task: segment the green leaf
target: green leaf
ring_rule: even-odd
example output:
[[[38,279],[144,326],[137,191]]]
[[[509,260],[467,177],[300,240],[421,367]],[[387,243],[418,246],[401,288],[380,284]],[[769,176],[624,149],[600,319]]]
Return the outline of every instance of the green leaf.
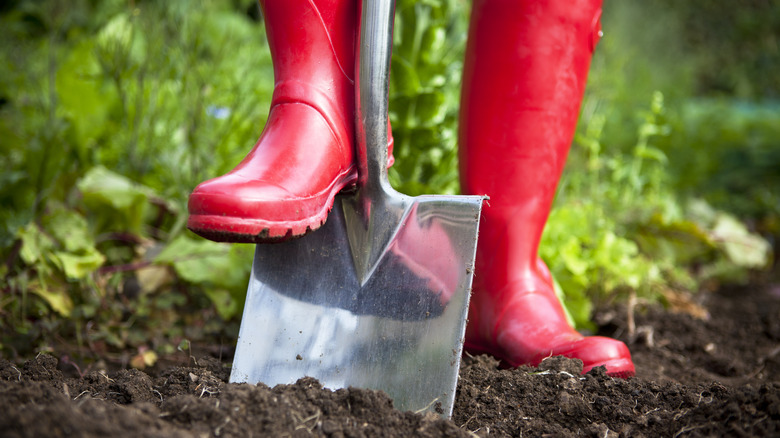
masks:
[[[136,24],[131,19],[127,13],[120,13],[110,20],[101,30],[97,37],[97,44],[100,55],[105,59],[109,59],[114,63],[110,67],[120,70],[127,70],[132,66],[142,63],[146,50],[146,41],[143,33],[138,31]]]
[[[74,129],[76,142],[80,157],[84,158],[90,146],[93,146],[109,125],[108,121],[111,110],[118,100],[115,90],[102,82],[99,74],[100,69],[94,57],[94,43],[90,40],[85,40],[68,52],[68,56],[58,70],[56,78],[56,86],[59,108],[63,111],[66,118],[71,121]]]
[[[105,261],[105,257],[94,248],[85,250],[78,254],[58,251],[53,254],[65,275],[70,279],[82,279],[99,268]]]
[[[234,316],[241,309],[238,302],[233,297],[230,292],[224,289],[214,288],[206,288],[205,291],[210,300],[215,306],[218,313],[224,320],[227,320]]]
[[[228,257],[230,245],[204,240],[194,240],[184,236],[179,236],[166,247],[155,259],[155,263],[164,263],[172,265],[179,276],[185,280],[194,283],[199,283],[220,281],[218,269]]]
[[[119,210],[125,210],[134,207],[141,201],[145,201],[151,189],[142,188],[140,185],[134,183],[125,177],[109,170],[102,166],[96,166],[88,171],[83,178],[79,181],[78,186],[84,196],[85,202],[99,202],[113,207]]]
[[[638,249],[635,243],[626,239],[618,237],[614,232],[607,231],[600,238],[593,254],[596,261],[604,266],[608,266],[634,256],[638,253]]]
[[[94,240],[89,230],[86,219],[78,213],[72,210],[67,210],[63,208],[59,208],[45,216],[42,222],[44,227],[56,240],[60,242],[65,250],[69,252],[73,252],[94,250]]]
[[[148,207],[148,199],[155,195],[152,190],[133,182],[127,178],[111,171],[102,166],[97,166],[89,170],[78,182],[77,186],[81,192],[84,203],[98,215],[100,227],[107,230],[125,230],[140,233],[145,213]]]
[[[440,124],[445,116],[446,107],[444,106],[445,98],[444,94],[440,92],[428,92],[424,93],[420,93],[416,98],[414,102],[414,108],[415,126],[428,126]]]
[[[702,226],[694,221],[676,218],[667,220],[662,214],[658,213],[652,215],[647,222],[639,225],[638,229],[639,233],[635,238],[639,244],[644,254],[661,262],[667,260],[675,264],[683,263],[684,264],[705,259],[713,253],[716,247],[709,233]]]
[[[390,78],[393,89],[393,94],[395,98],[399,95],[406,96],[413,95],[420,90],[420,81],[415,70],[413,65],[407,60],[398,56],[394,56],[392,62],[392,72]]]
[[[128,18],[127,14],[121,13],[111,19],[100,31],[97,37],[97,40],[100,45],[107,46],[120,46],[127,47],[131,44],[133,36],[133,24]]]
[[[177,347],[177,350],[183,352],[189,352],[190,350],[191,344],[189,340],[187,339],[182,339]]]
[[[243,306],[252,261],[251,256],[253,247],[246,245],[232,245],[204,240],[194,240],[181,235],[168,245],[155,259],[155,263],[170,264],[180,278],[191,283],[205,286],[204,290],[216,307],[218,312],[223,318],[228,319],[238,313]]]
[[[155,259],[155,263],[163,263],[172,265],[179,276],[186,281],[197,284],[205,283],[229,289],[239,286],[246,287],[249,269],[251,265],[251,258],[247,258],[247,250],[251,252],[251,248],[240,249],[240,245],[232,245],[204,240],[194,240],[184,236],[179,236],[166,247]]]
[[[668,162],[668,159],[665,153],[659,149],[654,147],[646,146],[648,147],[638,148],[636,152],[638,157],[654,160],[664,164]]]
[[[688,215],[691,219],[693,221],[707,227],[711,226],[716,220],[718,215],[716,210],[708,203],[704,199],[696,198],[688,202],[687,209]]]
[[[56,282],[47,284],[36,281],[29,284],[29,291],[40,297],[54,310],[62,316],[66,318],[70,317],[72,311],[74,307],[73,302],[65,286]]]
[[[714,240],[725,250],[726,254],[731,261],[740,266],[748,268],[762,268],[768,265],[771,250],[771,245],[765,240],[759,236],[748,231],[744,224],[732,216],[721,212],[716,220],[716,223],[712,233]]]
[[[45,256],[51,253],[56,243],[48,236],[43,233],[36,224],[31,223],[19,230],[17,236],[22,240],[22,246],[20,251],[20,255],[23,261],[29,265],[45,261]]]
[[[159,289],[170,282],[173,276],[168,266],[151,265],[140,268],[136,272],[136,277],[143,293],[148,293]]]
[[[599,240],[597,245],[593,253],[593,257],[599,267],[603,267],[608,273],[614,274],[603,280],[608,291],[622,285],[626,285],[635,289],[639,287],[643,279],[641,272],[641,261],[637,258],[638,248],[634,242],[617,236],[612,232],[606,232]]]
[[[572,235],[565,244],[559,248],[559,254],[563,260],[566,267],[570,272],[576,276],[583,275],[587,270],[589,266],[589,261],[583,258],[583,251],[579,240]]]

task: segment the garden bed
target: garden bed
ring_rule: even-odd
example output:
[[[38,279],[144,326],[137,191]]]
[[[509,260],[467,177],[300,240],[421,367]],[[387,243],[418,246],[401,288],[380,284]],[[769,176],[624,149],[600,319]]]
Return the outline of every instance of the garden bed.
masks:
[[[114,438],[145,436],[337,436],[510,436],[679,437],[702,436],[777,436],[780,432],[780,285],[721,290],[700,295],[702,301],[697,311],[675,312],[655,307],[636,310],[636,333],[628,340],[624,308],[599,315],[603,333],[629,342],[637,368],[637,376],[627,380],[610,378],[600,368],[580,377],[581,363],[563,358],[550,358],[538,368],[500,369],[498,362],[488,356],[466,357],[462,365],[453,420],[392,409],[392,401],[381,393],[358,389],[324,390],[312,379],[277,387],[226,384],[229,371],[217,358],[203,357],[196,361],[180,357],[181,364],[150,370],[89,371],[80,376],[54,356],[42,354],[20,365],[0,359],[0,435],[9,437],[58,436],[110,436]]]

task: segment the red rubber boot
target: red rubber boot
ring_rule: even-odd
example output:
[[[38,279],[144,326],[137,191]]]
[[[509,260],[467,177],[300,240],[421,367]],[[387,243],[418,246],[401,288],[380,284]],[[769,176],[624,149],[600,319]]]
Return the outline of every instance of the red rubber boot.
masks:
[[[321,226],[333,204],[334,197],[339,191],[353,187],[357,178],[354,145],[354,85],[356,34],[358,14],[357,0],[296,0],[274,1],[260,0],[274,66],[275,86],[267,124],[255,146],[243,161],[229,173],[200,184],[190,196],[188,228],[201,236],[218,241],[255,243],[281,240],[302,235]]]
[[[601,337],[584,337],[569,325],[554,291],[549,271],[536,253],[575,129],[592,52],[600,33],[599,23],[601,0],[474,0],[464,72],[460,122],[460,156],[462,185],[464,193],[490,196],[481,220],[474,280],[466,337],[466,350],[478,353],[489,353],[513,366],[524,364],[537,365],[547,356],[560,355],[582,359],[585,372],[604,364],[609,375],[624,377],[634,375],[634,368],[628,348],[620,341]]]

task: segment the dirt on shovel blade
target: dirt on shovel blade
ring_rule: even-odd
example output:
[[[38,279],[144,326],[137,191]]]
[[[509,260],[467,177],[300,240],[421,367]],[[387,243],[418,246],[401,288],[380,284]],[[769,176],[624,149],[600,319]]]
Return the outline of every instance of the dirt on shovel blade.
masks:
[[[780,436],[780,288],[771,286],[707,293],[698,317],[659,308],[639,309],[636,314],[637,334],[628,340],[624,308],[601,314],[602,332],[629,341],[637,367],[637,377],[626,380],[612,378],[598,368],[582,377],[580,361],[550,357],[537,368],[502,369],[490,356],[468,357],[463,361],[453,419],[394,410],[390,398],[379,392],[356,389],[328,390],[309,378],[276,387],[226,384],[229,369],[216,359],[205,357],[185,365],[148,372],[127,369],[109,373],[94,371],[79,376],[53,356],[44,354],[19,364],[0,359],[0,437],[136,437],[143,436],[190,437],[317,436],[350,437],[549,436],[638,437],[745,436]]]

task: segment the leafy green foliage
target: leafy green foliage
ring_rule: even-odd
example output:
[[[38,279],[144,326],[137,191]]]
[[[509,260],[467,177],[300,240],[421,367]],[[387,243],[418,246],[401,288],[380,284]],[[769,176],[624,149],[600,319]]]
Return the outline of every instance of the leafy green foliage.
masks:
[[[587,115],[585,132],[577,136],[572,165],[584,166],[587,170],[570,172],[565,177],[546,229],[540,251],[562,288],[566,302],[577,326],[588,327],[593,304],[634,295],[657,301],[667,287],[695,291],[704,280],[735,281],[744,279],[749,269],[765,269],[770,263],[771,247],[762,237],[748,231],[744,224],[730,215],[712,208],[703,200],[697,199],[687,202],[673,190],[668,170],[669,157],[655,145],[673,136],[661,92],[655,92],[648,110],[640,111],[635,145],[631,155],[603,152],[602,137],[607,117],[599,113]]]
[[[243,307],[245,292],[245,288],[248,278],[248,269],[253,247],[246,245],[226,245],[203,240],[197,240],[181,235],[171,242],[153,261],[157,264],[168,264],[172,266],[179,278],[190,283],[202,285],[205,292],[214,304],[219,315],[227,320],[236,315]]]
[[[460,77],[466,36],[466,6],[463,2],[452,0],[428,1],[402,0],[397,2],[390,84],[390,117],[395,144],[394,151],[396,162],[389,172],[390,181],[399,191],[412,195],[431,193],[453,194],[459,191],[457,167],[457,126]]]
[[[676,35],[677,45],[689,55],[696,68],[693,72],[696,80],[695,94],[756,100],[780,97],[780,77],[775,73],[780,67],[777,40],[780,23],[780,10],[776,3],[759,0],[746,0],[736,5],[728,1],[693,0],[682,2],[671,0],[662,0],[657,4],[657,9],[672,9],[676,20],[685,24]]]
[[[52,336],[77,339],[80,346],[93,352],[133,347],[167,350],[186,334],[196,340],[207,332],[221,333],[226,325],[208,315],[214,312],[227,322],[240,314],[251,260],[251,247],[222,245],[184,236],[186,196],[198,182],[230,169],[245,154],[263,126],[272,89],[272,68],[263,27],[231,9],[230,2],[204,1],[195,6],[185,1],[126,4],[122,2],[50,1],[24,1],[1,18],[5,28],[0,55],[10,68],[0,73],[0,147],[0,163],[5,167],[0,198],[13,208],[0,211],[0,245],[5,255],[2,310],[3,333],[0,349],[22,353],[33,348],[50,348]]]
[[[675,135],[670,137],[662,149],[674,157],[669,166],[674,185],[685,193],[701,193],[707,201],[717,207],[754,220],[761,231],[773,235],[780,235],[780,206],[777,189],[780,185],[780,129],[780,108],[776,102],[729,101],[721,99],[697,99],[684,102],[674,126]]]
[[[198,340],[207,335],[236,335],[253,247],[210,243],[185,232],[187,194],[203,179],[227,172],[244,156],[263,128],[273,87],[273,70],[262,24],[251,20],[234,0],[142,2],[75,0],[20,0],[0,16],[0,123],[0,226],[0,288],[0,350],[5,356],[52,349],[57,342],[76,342],[85,354],[105,356],[134,349],[139,367],[154,362],[157,353],[172,352],[187,339]],[[578,135],[539,251],[552,270],[575,322],[587,328],[594,305],[634,295],[657,300],[667,288],[696,291],[704,281],[743,281],[749,271],[771,264],[771,247],[753,231],[780,236],[778,188],[778,113],[775,102],[733,101],[729,97],[753,98],[777,94],[771,60],[763,57],[768,25],[749,12],[763,9],[756,1],[739,11],[739,24],[725,40],[702,24],[691,8],[678,1],[664,7],[639,1],[607,3],[604,17],[605,37],[595,54]],[[397,1],[390,99],[396,163],[389,173],[394,186],[406,194],[457,193],[457,115],[469,4],[461,0]],[[711,68],[739,50],[731,41],[737,34],[752,48],[741,55],[756,69],[742,74],[738,62],[722,70]],[[688,51],[699,41],[712,41],[717,50]],[[720,100],[704,99],[715,88]],[[685,34],[686,45],[675,44]],[[644,32],[635,32],[640,19]]]

